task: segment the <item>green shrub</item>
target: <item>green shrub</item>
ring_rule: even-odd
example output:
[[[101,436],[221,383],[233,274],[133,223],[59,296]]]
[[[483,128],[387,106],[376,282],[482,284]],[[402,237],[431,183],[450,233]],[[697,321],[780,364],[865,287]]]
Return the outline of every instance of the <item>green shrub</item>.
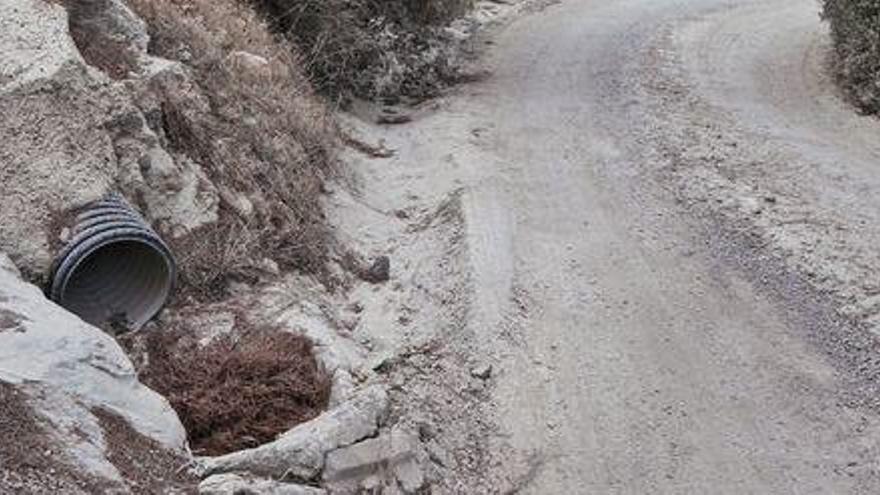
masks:
[[[880,0],[825,0],[823,17],[830,22],[835,56],[835,69],[842,84],[858,106],[868,113],[880,113]]]

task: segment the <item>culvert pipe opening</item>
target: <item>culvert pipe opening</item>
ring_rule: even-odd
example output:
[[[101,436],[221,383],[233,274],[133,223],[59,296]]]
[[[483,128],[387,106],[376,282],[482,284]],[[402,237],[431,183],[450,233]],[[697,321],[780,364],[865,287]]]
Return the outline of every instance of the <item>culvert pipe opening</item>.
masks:
[[[72,235],[55,262],[51,279],[50,298],[88,323],[114,333],[140,329],[164,306],[173,288],[176,275],[176,267],[172,254],[166,245],[141,217],[121,197],[112,196],[89,206],[77,216]]]

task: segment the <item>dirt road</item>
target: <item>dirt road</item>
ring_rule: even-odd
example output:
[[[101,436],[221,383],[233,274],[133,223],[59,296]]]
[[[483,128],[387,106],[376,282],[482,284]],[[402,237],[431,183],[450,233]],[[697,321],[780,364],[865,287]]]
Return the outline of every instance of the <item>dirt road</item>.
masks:
[[[462,88],[408,125],[382,130],[380,137],[399,153],[392,160],[365,163],[370,203],[379,211],[432,212],[376,244],[403,265],[400,277],[419,289],[402,310],[411,325],[395,329],[397,296],[388,297],[373,326],[406,335],[413,342],[441,342],[445,350],[415,363],[407,376],[399,375],[401,416],[428,417],[442,425],[436,437],[439,493],[735,493],[880,493],[880,351],[875,335],[880,327],[880,185],[880,120],[858,116],[838,94],[825,69],[828,40],[815,0],[565,0],[519,18],[494,37],[485,62],[492,76]],[[451,223],[433,234],[421,233],[438,218]]]
[[[466,209],[477,293],[473,323],[480,348],[497,360],[493,401],[501,432],[491,441],[496,489],[538,493],[880,493],[877,442],[880,420],[871,400],[874,343],[860,322],[871,319],[872,275],[880,264],[867,247],[877,242],[880,198],[880,124],[857,116],[835,93],[822,66],[826,43],[815,0],[724,1],[716,0],[567,0],[515,22],[498,37],[490,57],[493,76],[471,88],[446,110],[447,120],[470,129],[469,151],[457,151],[470,175]],[[846,322],[836,311],[852,307]]]

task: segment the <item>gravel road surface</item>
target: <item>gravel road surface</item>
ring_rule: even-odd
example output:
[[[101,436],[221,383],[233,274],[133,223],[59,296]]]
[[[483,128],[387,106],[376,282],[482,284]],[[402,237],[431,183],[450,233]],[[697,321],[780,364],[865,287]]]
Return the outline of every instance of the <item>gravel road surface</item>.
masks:
[[[447,120],[471,129],[470,151],[456,151],[472,171],[466,208],[476,296],[472,321],[481,348],[498,362],[492,401],[500,431],[491,439],[495,490],[534,493],[880,493],[877,459],[880,422],[874,400],[877,364],[871,321],[880,308],[876,278],[880,212],[880,123],[858,115],[840,98],[826,72],[827,37],[816,0],[567,0],[515,21],[496,38],[488,60],[493,76],[466,89],[446,111]]]

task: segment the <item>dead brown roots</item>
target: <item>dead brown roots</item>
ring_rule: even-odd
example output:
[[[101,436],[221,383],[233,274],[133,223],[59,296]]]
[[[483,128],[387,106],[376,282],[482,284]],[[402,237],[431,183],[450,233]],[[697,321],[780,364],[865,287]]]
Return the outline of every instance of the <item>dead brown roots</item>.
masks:
[[[204,348],[199,349],[195,343],[182,344],[180,338],[171,334],[159,334],[148,342],[149,363],[142,372],[141,380],[169,399],[187,429],[191,446],[197,455],[219,455],[265,443],[297,424],[313,418],[326,408],[330,391],[330,379],[312,355],[312,344],[303,337],[279,331],[252,331],[239,338],[219,338]]]

